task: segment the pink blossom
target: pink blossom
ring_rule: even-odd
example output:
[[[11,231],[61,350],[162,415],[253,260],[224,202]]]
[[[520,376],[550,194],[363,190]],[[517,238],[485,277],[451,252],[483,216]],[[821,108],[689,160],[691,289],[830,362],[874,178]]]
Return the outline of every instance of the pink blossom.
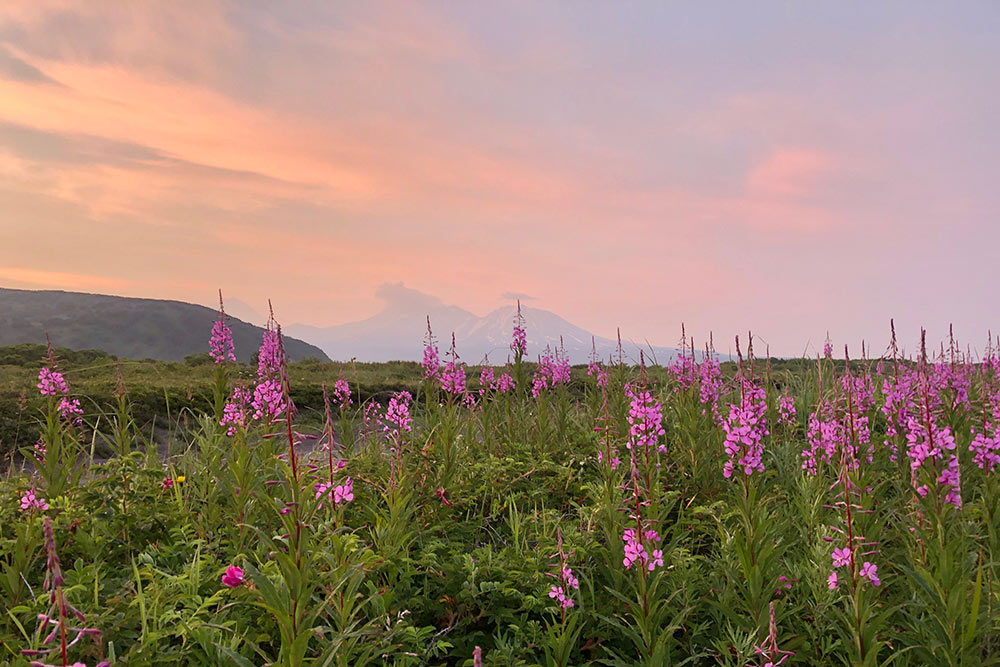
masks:
[[[828,587],[831,590],[835,589],[838,584],[838,576],[835,570],[831,570],[829,575],[827,579]]]
[[[513,339],[511,345],[511,351],[519,358],[523,356],[527,351],[526,332],[524,328],[524,319],[521,313],[520,303],[518,301],[516,314],[513,327]]]
[[[230,588],[236,588],[243,584],[244,580],[244,571],[240,568],[236,566],[229,566],[226,570],[221,579],[222,584]]]
[[[213,325],[210,340],[210,355],[216,364],[221,364],[228,360],[229,361],[235,362],[234,347],[232,335],[232,331],[226,323],[224,310],[221,309],[221,296],[220,299],[220,318]]]
[[[251,405],[254,409],[253,418],[257,420],[264,419],[273,420],[281,415],[285,410],[284,398],[282,386],[277,380],[268,379],[261,382],[255,387]]]
[[[37,496],[34,489],[30,489],[25,491],[20,500],[20,511],[33,511],[35,510],[44,511],[49,510],[49,506],[44,498]]]
[[[843,567],[849,565],[851,556],[851,551],[846,547],[842,548],[835,548],[832,553],[833,568]]]
[[[347,381],[343,379],[338,379],[334,384],[332,394],[333,401],[342,408],[347,408],[352,404],[350,387]]]
[[[50,396],[63,395],[67,394],[69,390],[68,385],[63,374],[44,366],[39,372],[37,388],[43,396]]]
[[[874,586],[880,586],[880,581],[877,575],[877,566],[867,561],[865,561],[862,566],[860,573],[860,577],[869,579]]]

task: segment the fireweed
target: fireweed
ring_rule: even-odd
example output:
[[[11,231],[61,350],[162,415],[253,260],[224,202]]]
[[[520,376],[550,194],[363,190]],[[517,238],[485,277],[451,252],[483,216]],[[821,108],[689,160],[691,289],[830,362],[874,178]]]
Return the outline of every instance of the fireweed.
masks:
[[[754,375],[752,358],[733,382],[733,365],[698,351],[686,335],[685,360],[671,369],[596,360],[570,384],[551,384],[531,398],[531,374],[515,387],[516,366],[478,366],[474,411],[455,397],[455,474],[442,485],[441,408],[447,397],[436,377],[431,406],[416,405],[398,389],[430,389],[416,365],[396,378],[388,365],[336,385],[343,368],[326,367],[327,394],[320,408],[320,381],[296,389],[311,420],[293,430],[294,409],[255,420],[254,390],[265,378],[276,382],[279,401],[291,406],[288,373],[277,338],[256,369],[225,359],[231,408],[218,418],[188,406],[157,424],[170,449],[164,462],[135,426],[114,430],[120,411],[79,395],[91,371],[78,375],[69,361],[45,360],[46,373],[28,378],[33,404],[41,406],[41,445],[28,433],[25,447],[40,463],[82,470],[88,461],[82,442],[108,443],[115,454],[57,492],[42,470],[11,470],[0,483],[0,597],[6,604],[0,644],[15,664],[28,663],[16,651],[50,649],[61,642],[39,643],[58,623],[35,635],[36,614],[51,602],[29,586],[42,577],[43,519],[49,515],[66,564],[63,597],[94,611],[88,624],[66,613],[67,649],[92,666],[100,646],[75,630],[102,628],[111,661],[234,664],[412,665],[475,659],[473,651],[496,663],[613,664],[865,664],[886,664],[988,664],[996,659],[997,449],[1000,358],[992,347],[980,362],[950,340],[935,357],[910,361],[894,351],[873,372],[862,363],[821,358],[818,368],[790,371],[793,383]],[[741,438],[729,481],[719,474],[727,431],[713,420],[713,405],[738,406],[760,389],[766,394],[768,435],[760,435],[762,467],[745,474]],[[346,445],[352,416],[366,411],[379,440],[359,449]],[[804,422],[815,423],[810,443],[779,423],[789,419],[792,398]],[[555,415],[563,404],[567,423],[539,429],[540,413]],[[814,453],[815,469],[797,472],[803,448]],[[314,365],[291,366],[294,378],[316,372]],[[548,554],[563,553],[544,579]],[[83,425],[76,424],[75,399],[86,412]],[[706,457],[702,468],[689,462],[691,455]],[[62,662],[54,651],[41,664]]]
[[[43,528],[45,540],[46,559],[46,573],[43,588],[48,591],[49,606],[47,611],[37,616],[39,622],[34,639],[34,646],[48,646],[48,648],[22,649],[21,654],[26,657],[36,658],[57,655],[61,658],[61,665],[68,665],[68,651],[84,637],[90,637],[97,644],[99,651],[103,653],[100,629],[82,626],[86,621],[86,616],[66,600],[64,586],[65,582],[56,548],[55,537],[50,517],[45,517]],[[35,667],[50,667],[49,663],[33,659],[29,664]],[[101,660],[95,667],[108,667],[110,662]],[[43,635],[50,626],[51,630],[43,639]],[[70,625],[74,620],[81,626]]]

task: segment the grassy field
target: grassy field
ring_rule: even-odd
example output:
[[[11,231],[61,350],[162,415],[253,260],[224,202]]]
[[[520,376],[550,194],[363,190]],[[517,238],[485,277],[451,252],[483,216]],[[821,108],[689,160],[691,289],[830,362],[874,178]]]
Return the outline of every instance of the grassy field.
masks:
[[[0,427],[8,453],[17,445],[24,462],[0,480],[0,661],[11,664],[274,665],[969,665],[995,664],[1000,656],[1000,487],[994,467],[1000,463],[1000,361],[950,358],[909,361],[758,360],[726,363],[682,357],[668,368],[596,363],[572,369],[556,352],[531,364],[515,353],[511,365],[469,369],[429,351],[424,364],[284,363],[274,340],[264,345],[255,366],[195,357],[186,362],[117,361],[101,353],[22,347],[0,349]],[[146,445],[154,434],[167,449]]]

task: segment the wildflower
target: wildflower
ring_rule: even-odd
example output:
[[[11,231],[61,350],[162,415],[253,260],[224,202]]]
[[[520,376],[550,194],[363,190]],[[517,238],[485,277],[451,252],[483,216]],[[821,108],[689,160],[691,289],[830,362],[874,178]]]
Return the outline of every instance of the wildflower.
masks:
[[[443,390],[448,393],[454,395],[464,394],[466,386],[466,375],[464,365],[459,364],[459,356],[456,350],[455,339],[455,335],[453,332],[452,337],[452,343],[449,355],[450,359],[446,362],[444,370],[441,375],[441,385]]]
[[[549,593],[549,597],[557,600],[563,609],[574,607],[574,602],[572,597],[568,596],[562,587],[558,587],[553,585]]]
[[[452,503],[447,499],[446,495],[447,491],[443,488],[439,488],[437,491],[437,496],[445,506],[451,507]]]
[[[334,508],[341,504],[349,502],[354,500],[353,487],[353,481],[350,477],[346,477],[343,484],[335,485],[325,482],[318,483],[314,486],[315,498],[319,499],[325,495],[330,499]],[[321,503],[318,507],[323,507]]]
[[[174,479],[167,477],[162,480],[161,484],[161,488],[165,490],[172,488],[174,484]]]
[[[258,376],[260,379],[271,377],[279,373],[283,363],[281,345],[278,332],[269,328],[264,332],[258,354]]]
[[[240,568],[236,566],[229,566],[226,570],[221,579],[222,584],[230,588],[236,588],[243,584],[244,580],[244,571]]]
[[[222,364],[227,360],[235,362],[233,339],[231,330],[226,323],[221,291],[219,292],[220,300],[220,314],[219,318],[213,325],[210,341],[210,355],[216,364]]]
[[[347,408],[352,404],[350,387],[347,381],[339,378],[334,384],[332,393],[334,402],[338,404],[342,408]]]
[[[832,554],[833,566],[836,568],[843,567],[849,565],[851,557],[851,550],[845,547],[843,548],[835,548]]]
[[[786,661],[788,657],[794,655],[794,652],[778,649],[777,636],[776,619],[773,600],[770,604],[770,616],[768,637],[763,643],[755,647],[755,654],[763,657],[767,660],[762,667],[777,667]]]
[[[81,416],[83,413],[79,399],[69,399],[65,397],[61,399],[57,409],[61,417],[78,425],[82,423]]]
[[[383,429],[385,433],[395,439],[402,433],[411,432],[412,420],[409,410],[409,405],[411,398],[409,392],[404,391],[397,394],[391,398],[385,412],[383,423]]]
[[[427,333],[425,337],[425,345],[422,364],[424,380],[432,382],[439,378],[440,368],[440,363],[438,350],[428,316],[427,319]]]
[[[48,396],[65,395],[69,391],[67,383],[62,373],[52,370],[48,367],[44,367],[39,371],[37,388],[43,396]]]
[[[664,565],[662,550],[657,549],[647,552],[643,539],[647,542],[659,541],[661,537],[653,530],[646,530],[639,533],[634,529],[625,529],[622,539],[625,543],[623,565],[630,570],[633,564],[638,563],[645,566],[650,572],[656,568]],[[641,533],[642,538],[638,537]]]
[[[779,410],[778,423],[781,424],[794,425],[796,422],[796,411],[794,399],[791,395],[784,395],[779,398]]]
[[[831,570],[829,575],[827,579],[828,587],[831,590],[835,589],[838,585],[838,576],[835,570]]]
[[[641,388],[637,392],[628,384],[625,389],[626,395],[631,398],[630,409],[628,419],[629,427],[629,439],[625,446],[630,450],[634,447],[655,447],[660,436],[665,435],[665,430],[662,425],[663,418],[660,403],[654,399],[651,393]],[[660,445],[660,452],[665,451],[665,446]]]
[[[20,500],[20,511],[32,511],[36,510],[45,511],[49,509],[49,506],[44,498],[38,497],[34,489],[30,489],[25,491]]]
[[[520,303],[518,299],[517,305],[517,309],[513,327],[513,339],[511,345],[511,350],[517,358],[522,357],[527,352],[526,341],[526,332],[524,328],[524,319],[521,313]]]
[[[1000,429],[995,429],[992,435],[984,432],[977,432],[969,446],[969,450],[974,453],[973,460],[978,467],[991,473],[995,467],[1000,464]]]
[[[175,477],[175,481],[178,483],[184,483],[186,479],[186,477],[182,475]]]
[[[492,389],[500,393],[506,393],[515,387],[515,381],[509,373],[503,372],[491,385]]]
[[[723,477],[730,478],[735,466],[741,467],[746,475],[751,475],[755,471],[762,472],[764,468],[762,460],[763,450],[763,438],[769,434],[766,417],[766,394],[764,389],[753,384],[742,377],[742,397],[740,405],[731,404],[729,418],[723,425],[726,435],[724,449],[729,459],[724,465]]]
[[[869,579],[874,586],[879,586],[881,583],[877,575],[877,566],[867,561],[865,561],[862,566],[860,573],[860,577]]]
[[[254,409],[253,418],[258,420],[263,419],[272,420],[280,416],[285,410],[283,388],[277,380],[269,379],[263,381],[255,387],[251,405]]]
[[[559,585],[553,585],[550,590],[549,597],[557,600],[562,608],[565,615],[565,610],[574,606],[574,601],[569,593],[570,589],[579,589],[579,581],[574,575],[572,570],[567,564],[568,557],[573,553],[568,554],[564,551],[561,531],[557,530],[558,548],[557,553],[552,556],[553,559],[558,558],[559,575],[549,574],[546,576],[559,577]]]
[[[50,517],[45,517],[43,528],[44,541],[47,554],[46,565],[46,574],[42,585],[48,592],[50,605],[46,613],[41,613],[36,616],[41,622],[38,631],[39,638],[49,625],[54,627],[41,641],[42,646],[52,643],[59,637],[59,643],[48,648],[28,649],[21,649],[22,656],[30,658],[49,655],[61,651],[63,665],[67,664],[67,649],[78,643],[85,635],[100,641],[101,633],[100,629],[89,627],[70,627],[70,619],[75,618],[81,625],[86,619],[85,615],[69,602],[65,597],[63,586],[65,582],[56,548],[56,544]],[[47,663],[32,660],[29,664],[35,667],[54,667]],[[109,667],[109,662],[101,660],[95,667]],[[71,633],[75,633],[75,637],[67,641],[67,636]],[[74,665],[85,665],[77,661]]]
[[[220,425],[227,426],[227,435],[231,436],[235,435],[238,429],[247,426],[248,416],[247,408],[253,399],[249,390],[243,387],[236,386],[233,390],[230,400],[225,404]]]

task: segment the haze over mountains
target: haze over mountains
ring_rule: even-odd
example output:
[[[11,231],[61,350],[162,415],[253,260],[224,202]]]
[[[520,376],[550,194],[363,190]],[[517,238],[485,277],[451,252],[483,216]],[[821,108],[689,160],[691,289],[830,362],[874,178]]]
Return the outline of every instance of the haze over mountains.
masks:
[[[38,291],[0,288],[0,345],[44,343],[47,332],[55,345],[76,349],[100,349],[117,356],[181,361],[188,355],[207,352],[210,330],[219,313],[210,307],[176,301],[57,291]],[[375,296],[385,304],[381,311],[365,320],[326,327],[296,324],[284,326],[286,352],[292,360],[307,358],[368,361],[421,360],[428,316],[443,359],[448,351],[454,332],[459,357],[469,365],[479,364],[488,354],[490,362],[500,366],[508,360],[516,307],[512,303],[481,316],[399,283],[380,285]],[[522,304],[530,360],[562,344],[572,364],[587,363],[594,350],[600,359],[618,358],[618,341],[595,336],[554,313]],[[235,298],[226,298],[227,320],[233,331],[236,353],[240,361],[249,361],[260,345],[265,317],[251,305]],[[625,362],[637,363],[642,348],[648,362],[666,364],[678,354],[677,348],[650,345],[623,337],[622,345]]]
[[[44,343],[47,332],[54,345],[75,349],[99,349],[114,355],[133,359],[148,358],[179,361],[192,354],[206,353],[213,323],[218,317],[217,311],[198,305],[176,301],[125,297],[58,291],[35,291],[0,288],[0,346],[24,343]],[[249,361],[260,346],[263,329],[231,317],[226,319],[233,332],[236,355],[240,361]],[[285,337],[285,351],[292,360],[310,357],[328,360],[321,349],[292,337]]]
[[[446,304],[438,298],[407,287],[400,283],[380,285],[375,294],[386,305],[378,314],[360,321],[327,327],[293,324],[285,328],[289,333],[319,346],[333,359],[347,360],[353,357],[364,361],[421,360],[428,316],[443,359],[451,343],[451,335],[454,331],[458,354],[467,364],[478,364],[487,354],[492,364],[504,364],[508,358],[516,306],[504,306],[481,317],[460,307]],[[522,305],[528,344],[527,357],[533,360],[548,347],[557,348],[562,343],[572,363],[586,363],[595,347],[599,359],[617,358],[617,341],[595,336],[549,311]],[[677,355],[677,348],[652,346],[622,338],[625,361],[638,361],[641,347],[648,360],[665,364]]]

